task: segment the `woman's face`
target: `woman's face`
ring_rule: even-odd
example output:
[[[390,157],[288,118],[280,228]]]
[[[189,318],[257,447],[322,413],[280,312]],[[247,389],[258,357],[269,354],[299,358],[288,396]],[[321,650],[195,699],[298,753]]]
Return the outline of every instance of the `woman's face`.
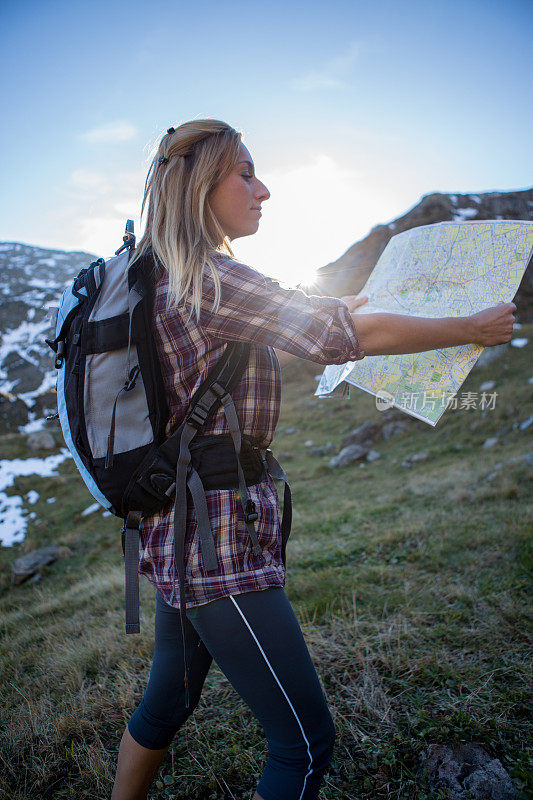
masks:
[[[251,154],[241,142],[238,161],[231,173],[222,180],[208,196],[210,206],[225,234],[231,240],[253,234],[258,230],[261,215],[260,210],[261,204],[270,197],[270,193],[264,184],[256,178]]]

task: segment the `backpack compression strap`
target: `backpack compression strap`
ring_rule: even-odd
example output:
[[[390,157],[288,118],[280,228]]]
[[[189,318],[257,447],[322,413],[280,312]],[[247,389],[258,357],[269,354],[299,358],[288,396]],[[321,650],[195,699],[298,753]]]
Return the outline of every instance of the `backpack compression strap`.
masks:
[[[185,682],[185,705],[189,707],[188,669],[185,657],[185,645],[184,618],[186,614],[185,581],[185,545],[187,510],[186,487],[189,485],[195,506],[202,550],[202,557],[214,564],[213,569],[218,566],[205,498],[205,493],[199,477],[191,465],[190,442],[215,410],[220,406],[221,398],[229,395],[241,378],[249,359],[250,345],[241,343],[228,343],[229,356],[222,369],[213,382],[206,381],[207,389],[194,396],[195,402],[186,418],[181,431],[176,471],[174,515],[174,565],[172,602],[174,597],[176,570],[178,574],[180,601],[180,615],[184,660]],[[244,476],[240,462],[241,434],[238,429],[238,438],[234,438],[237,456],[239,476],[239,485],[244,484],[244,496],[249,501],[243,503],[243,509],[252,506],[245,514],[246,524],[254,545],[254,553],[262,553],[252,522],[258,518],[252,502],[248,497]],[[235,419],[238,427],[238,419],[235,411]]]
[[[139,558],[139,527],[141,519],[141,512],[135,511],[130,511],[125,519],[122,531],[122,544],[125,562],[125,626],[127,634],[140,633],[139,612],[139,578],[138,574]]]

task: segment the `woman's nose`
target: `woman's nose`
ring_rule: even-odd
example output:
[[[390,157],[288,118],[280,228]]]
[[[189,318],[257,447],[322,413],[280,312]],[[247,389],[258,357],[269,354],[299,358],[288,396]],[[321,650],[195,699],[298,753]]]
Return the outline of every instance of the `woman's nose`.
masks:
[[[263,201],[269,199],[270,193],[265,184],[259,181],[259,185],[256,194],[257,199]]]

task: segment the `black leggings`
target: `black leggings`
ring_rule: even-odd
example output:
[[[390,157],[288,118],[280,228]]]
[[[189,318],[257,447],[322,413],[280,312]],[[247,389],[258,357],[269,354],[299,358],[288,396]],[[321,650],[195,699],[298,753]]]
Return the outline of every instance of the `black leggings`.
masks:
[[[213,659],[251,710],[263,728],[268,742],[269,756],[257,789],[263,800],[317,800],[323,774],[331,760],[335,736],[335,729],[325,698],[296,617],[282,587],[272,587],[265,590],[249,592],[226,597],[189,609],[185,622],[186,655],[189,666],[190,708],[185,709],[183,655],[179,611],[171,607],[156,593],[155,652],[148,685],[143,698],[128,723],[129,732],[138,743],[151,750],[166,747],[198,703],[206,676]]]

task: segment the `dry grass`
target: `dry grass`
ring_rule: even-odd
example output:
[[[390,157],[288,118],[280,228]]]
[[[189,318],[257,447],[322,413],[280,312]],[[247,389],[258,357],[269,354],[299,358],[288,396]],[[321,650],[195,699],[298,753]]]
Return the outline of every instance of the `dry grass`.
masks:
[[[273,450],[293,452],[286,466],[293,488],[295,507],[286,589],[298,615],[336,723],[336,752],[320,800],[351,800],[373,798],[432,800],[440,797],[424,788],[417,774],[420,754],[430,742],[479,741],[502,762],[525,793],[531,771],[526,745],[530,729],[527,707],[531,676],[528,593],[531,562],[531,466],[524,462],[506,465],[497,479],[485,480],[497,464],[528,451],[528,440],[512,425],[533,413],[527,385],[527,349],[512,351],[490,370],[499,392],[497,409],[482,418],[478,412],[448,414],[435,430],[414,422],[408,433],[377,444],[381,459],[362,468],[356,465],[330,472],[326,457],[309,457],[304,440],[340,442],[345,432],[367,419],[380,419],[370,397],[356,392],[351,400],[311,401],[317,365],[301,362],[286,377],[282,415]],[[109,798],[120,736],[146,685],[152,658],[154,598],[149,584],[141,581],[141,636],[127,638],[123,632],[123,576],[117,520],[79,514],[91,501],[71,464],[65,463],[59,478],[18,480],[17,494],[36,488],[41,495],[25,544],[0,550],[1,723],[0,794],[13,800]],[[263,768],[267,748],[260,727],[215,665],[211,670],[198,708],[176,737],[151,794],[152,800],[248,800]],[[22,551],[51,542],[70,546],[72,557],[45,567],[41,583],[9,587],[9,564]],[[399,466],[408,453],[429,450],[429,460],[406,469]],[[475,391],[490,372],[474,372],[462,389]],[[3,443],[8,454],[21,455],[21,438],[11,437]],[[497,447],[483,451],[482,441],[503,429]],[[301,436],[282,433],[288,426],[300,428]],[[52,493],[58,500],[52,507],[44,501]]]

